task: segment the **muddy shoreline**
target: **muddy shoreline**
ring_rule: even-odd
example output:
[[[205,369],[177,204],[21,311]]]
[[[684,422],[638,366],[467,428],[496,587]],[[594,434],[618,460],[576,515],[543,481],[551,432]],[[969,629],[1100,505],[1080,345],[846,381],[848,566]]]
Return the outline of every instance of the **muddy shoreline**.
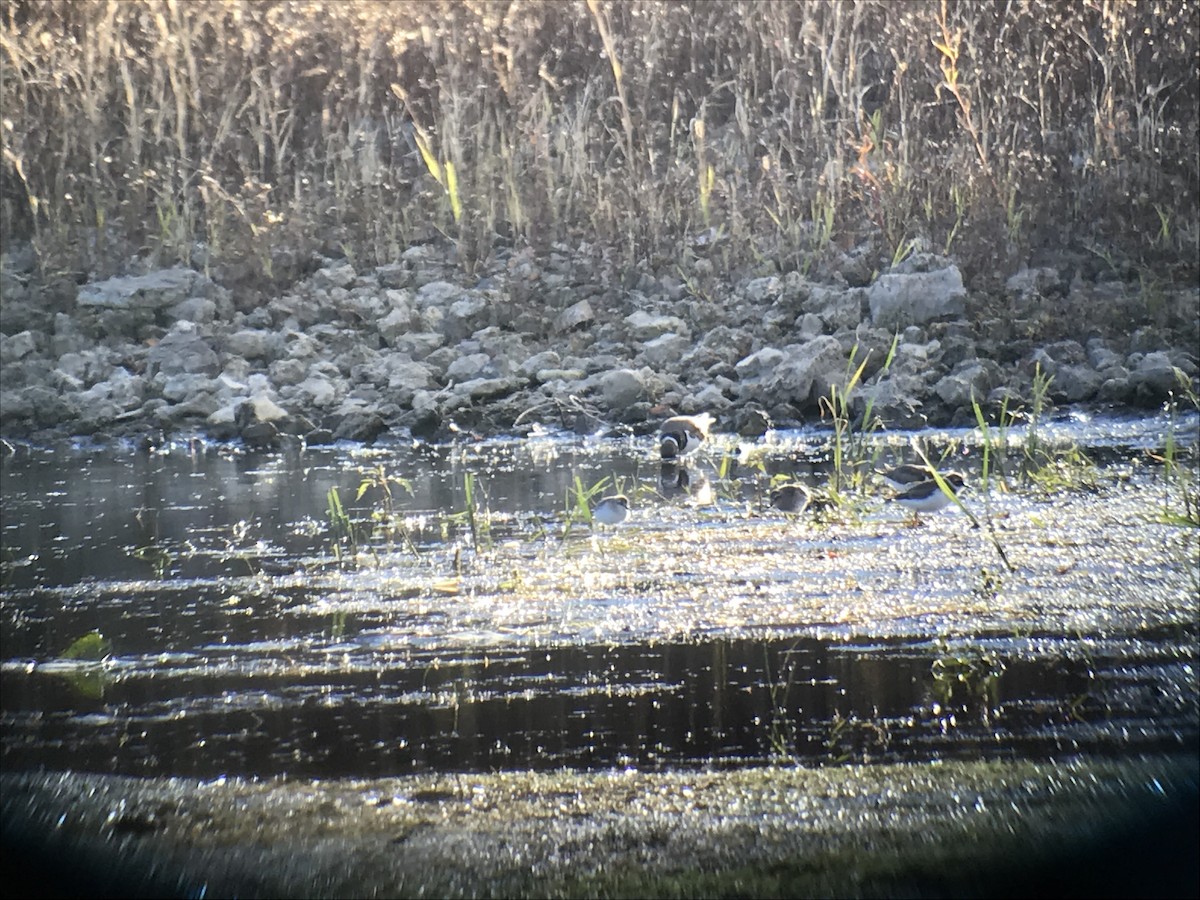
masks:
[[[1024,762],[760,769],[722,772],[509,773],[420,776],[396,779],[311,782],[124,778],[77,773],[5,774],[3,782],[7,874],[37,878],[40,885],[92,895],[173,896],[636,896],[648,891],[658,896],[933,896],[1185,894],[1196,886],[1197,761],[1188,754],[1117,762],[1081,759],[1052,765]],[[1105,857],[1119,842],[1122,858]]]

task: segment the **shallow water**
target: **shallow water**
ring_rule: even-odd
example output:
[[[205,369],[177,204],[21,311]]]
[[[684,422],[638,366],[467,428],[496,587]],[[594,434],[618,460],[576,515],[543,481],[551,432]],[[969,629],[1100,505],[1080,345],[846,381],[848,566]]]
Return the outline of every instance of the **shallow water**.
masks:
[[[787,474],[823,486],[833,465],[827,432],[788,432],[747,447],[727,438],[682,469],[661,470],[648,439],[581,439],[550,435],[450,446],[295,448],[271,455],[183,440],[152,454],[85,447],[17,448],[3,459],[2,719],[4,768],[58,768],[140,775],[363,777],[427,771],[744,765],[783,759],[812,763],[1111,755],[1194,748],[1198,742],[1195,531],[1157,522],[1169,488],[1148,452],[1163,447],[1167,420],[1074,420],[1042,424],[1040,438],[1060,448],[1077,442],[1096,462],[1085,489],[1045,497],[1025,487],[967,494],[969,508],[986,521],[1017,564],[1009,572],[984,533],[952,507],[911,529],[880,493],[863,497],[852,516],[784,516],[766,506],[770,475]],[[596,532],[569,515],[575,479],[586,488],[605,477],[634,498],[629,525]],[[961,430],[925,436],[944,461],[980,481],[979,436]],[[332,530],[327,509],[333,487],[355,525],[355,542]],[[873,444],[880,465],[912,457],[906,433]],[[91,631],[106,640],[104,659],[68,658]],[[390,507],[378,482],[357,494],[377,471],[392,480]],[[1175,439],[1194,445],[1196,422],[1177,423]],[[474,534],[466,514],[468,473],[476,499]]]

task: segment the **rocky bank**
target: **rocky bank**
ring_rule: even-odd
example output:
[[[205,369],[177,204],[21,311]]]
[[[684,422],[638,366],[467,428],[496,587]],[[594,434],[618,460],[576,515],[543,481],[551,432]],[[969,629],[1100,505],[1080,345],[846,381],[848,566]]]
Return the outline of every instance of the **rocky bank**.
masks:
[[[752,436],[820,417],[820,401],[866,363],[851,402],[855,414],[870,409],[892,428],[973,423],[973,397],[994,413],[1007,398],[1010,411],[1030,402],[1036,372],[1052,376],[1047,399],[1054,404],[1157,407],[1184,383],[1197,384],[1198,287],[1149,288],[1066,260],[1010,273],[986,288],[969,288],[954,260],[920,251],[896,265],[872,267],[862,254],[847,253],[815,272],[722,279],[710,259],[697,258],[667,273],[624,269],[600,247],[556,245],[550,253],[512,252],[479,276],[465,277],[451,246],[413,245],[393,264],[362,270],[343,259],[315,258],[304,280],[272,294],[223,284],[194,269],[130,267],[130,274],[101,281],[38,278],[30,252],[6,252],[0,270],[0,402],[3,436],[9,439],[193,434],[269,447],[289,439],[370,441],[389,432],[436,440],[460,431],[520,433],[539,424],[590,433],[619,425],[643,433],[669,414],[711,410],[721,430]]]

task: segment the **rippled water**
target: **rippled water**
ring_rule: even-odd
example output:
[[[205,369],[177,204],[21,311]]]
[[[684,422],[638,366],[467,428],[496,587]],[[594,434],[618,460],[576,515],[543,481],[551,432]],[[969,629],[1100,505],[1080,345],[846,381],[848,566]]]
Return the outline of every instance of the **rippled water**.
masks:
[[[784,472],[821,485],[830,469],[829,435],[818,431],[783,433],[755,451],[725,439],[687,469],[662,471],[648,440],[544,437],[448,446],[297,448],[265,455],[185,440],[153,453],[83,447],[17,448],[3,459],[2,719],[4,768],[48,767],[143,775],[372,776],[424,771],[737,765],[781,758],[815,762],[1119,754],[1197,746],[1195,532],[1154,522],[1165,484],[1145,453],[1164,444],[1165,420],[1073,421],[1041,426],[1043,440],[1080,443],[1099,464],[1098,487],[1065,502],[997,492],[985,507],[1022,561],[1010,574],[953,508],[917,529],[875,497],[854,522],[791,521],[765,506],[770,475]],[[597,534],[570,518],[570,490],[606,478],[635,496],[631,525]],[[930,445],[951,450],[950,464],[978,476],[980,455],[968,432],[943,432]],[[331,529],[327,506],[334,488],[356,526],[357,547]],[[78,640],[95,631],[104,637],[104,659],[77,658]],[[881,464],[907,455],[908,434],[877,443]],[[393,480],[390,509],[379,485],[358,490],[378,472]],[[477,500],[475,533],[466,515],[469,480]],[[1189,419],[1176,437],[1194,443],[1195,421]],[[376,519],[386,511],[394,528],[384,536]],[[950,547],[969,540],[970,559]]]

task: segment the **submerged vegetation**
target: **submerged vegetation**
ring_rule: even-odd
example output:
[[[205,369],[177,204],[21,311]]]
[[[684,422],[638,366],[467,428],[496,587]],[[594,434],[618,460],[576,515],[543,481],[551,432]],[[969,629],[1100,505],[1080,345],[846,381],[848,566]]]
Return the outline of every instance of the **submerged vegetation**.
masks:
[[[162,266],[179,261],[233,280],[293,280],[315,252],[346,257],[359,267],[392,262],[408,247],[442,235],[457,245],[459,265],[470,273],[499,248],[610,248],[623,270],[647,264],[680,274],[697,296],[710,296],[713,267],[810,271],[832,253],[866,245],[877,266],[900,261],[919,247],[956,255],[969,273],[1008,271],[1044,245],[1065,248],[1113,273],[1140,273],[1149,305],[1162,279],[1195,280],[1200,217],[1194,201],[1200,178],[1194,140],[1200,120],[1195,2],[986,4],[932,0],[908,3],[606,2],[529,4],[482,2],[363,3],[71,2],[8,2],[0,18],[4,144],[0,226],[8,238],[32,240],[42,272],[111,274],[136,254]]]

